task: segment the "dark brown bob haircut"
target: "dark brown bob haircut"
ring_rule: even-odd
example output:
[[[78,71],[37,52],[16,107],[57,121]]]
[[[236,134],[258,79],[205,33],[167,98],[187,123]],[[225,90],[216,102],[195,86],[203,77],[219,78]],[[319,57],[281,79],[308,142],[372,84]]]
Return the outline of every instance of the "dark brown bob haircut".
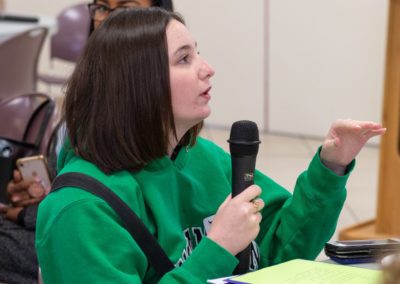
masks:
[[[107,174],[122,170],[138,171],[150,162],[166,155],[171,133],[176,136],[176,132],[172,108],[167,40],[166,29],[169,22],[174,19],[184,24],[183,19],[175,13],[155,7],[119,10],[111,14],[93,33],[88,41],[83,55],[77,65],[67,86],[65,105],[65,115],[70,142],[76,154],[96,165]],[[202,126],[201,122],[188,131],[178,144],[192,146]]]

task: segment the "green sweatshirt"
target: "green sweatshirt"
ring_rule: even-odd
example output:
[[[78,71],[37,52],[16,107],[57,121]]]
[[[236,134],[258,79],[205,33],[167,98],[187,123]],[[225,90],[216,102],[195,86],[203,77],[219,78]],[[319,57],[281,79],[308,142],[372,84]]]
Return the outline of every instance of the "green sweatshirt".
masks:
[[[238,262],[234,256],[205,236],[210,222],[220,205],[231,191],[231,164],[229,155],[212,142],[199,138],[195,146],[189,149],[182,149],[174,161],[164,157],[151,163],[139,172],[120,171],[107,176],[94,165],[77,156],[71,151],[62,150],[59,159],[60,172],[82,172],[99,180],[117,194],[142,220],[175,265],[174,269],[159,280],[153,269],[148,263],[146,257],[128,232],[123,227],[120,219],[107,203],[100,198],[78,188],[65,188],[49,195],[41,202],[37,223],[36,246],[44,283],[204,283],[209,279],[231,275]],[[296,258],[314,259],[334,232],[337,220],[345,199],[345,186],[348,176],[338,176],[321,164],[318,153],[312,160],[308,169],[299,176],[293,195],[260,172],[256,172],[255,181],[263,190],[261,197],[265,202],[260,233],[253,244],[251,269],[256,269]],[[354,166],[354,161],[349,167],[348,173]]]

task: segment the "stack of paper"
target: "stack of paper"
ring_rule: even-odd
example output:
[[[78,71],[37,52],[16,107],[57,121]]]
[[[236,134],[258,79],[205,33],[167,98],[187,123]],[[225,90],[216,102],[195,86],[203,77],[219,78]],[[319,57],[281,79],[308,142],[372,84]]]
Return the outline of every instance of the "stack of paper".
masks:
[[[266,268],[240,276],[225,279],[225,283],[240,283],[263,284],[269,283],[278,284],[355,284],[377,284],[381,283],[381,271],[342,265],[311,261],[297,259]]]

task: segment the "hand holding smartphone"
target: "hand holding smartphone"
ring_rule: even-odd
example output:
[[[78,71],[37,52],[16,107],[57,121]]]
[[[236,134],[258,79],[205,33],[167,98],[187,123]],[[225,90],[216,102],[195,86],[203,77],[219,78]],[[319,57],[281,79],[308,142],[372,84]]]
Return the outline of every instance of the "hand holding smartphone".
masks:
[[[29,157],[17,159],[17,166],[20,172],[23,179],[27,181],[34,181],[37,183],[32,185],[28,188],[28,192],[31,197],[37,198],[45,196],[50,191],[51,183],[46,161],[44,155],[40,155],[36,156]]]

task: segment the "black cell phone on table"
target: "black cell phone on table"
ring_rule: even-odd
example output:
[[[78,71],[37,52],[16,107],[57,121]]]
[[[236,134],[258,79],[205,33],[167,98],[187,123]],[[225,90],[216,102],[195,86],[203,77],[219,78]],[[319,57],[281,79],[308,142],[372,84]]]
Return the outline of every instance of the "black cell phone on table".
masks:
[[[396,253],[400,253],[400,239],[394,238],[389,238],[387,239],[363,240],[337,241],[332,241],[325,244],[324,250],[326,255],[336,262],[346,264],[364,263],[369,262],[374,262],[387,255]]]

